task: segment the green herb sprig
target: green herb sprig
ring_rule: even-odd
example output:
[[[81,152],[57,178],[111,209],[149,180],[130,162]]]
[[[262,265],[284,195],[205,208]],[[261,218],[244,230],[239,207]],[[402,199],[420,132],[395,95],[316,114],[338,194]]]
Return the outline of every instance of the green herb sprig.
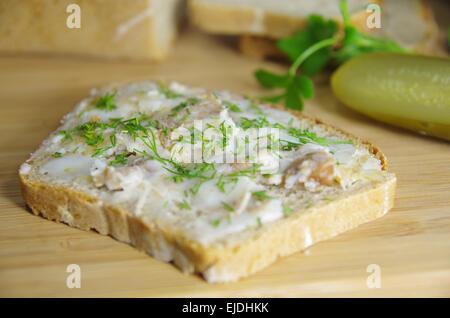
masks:
[[[252,192],[252,196],[258,201],[266,201],[270,199],[272,199],[272,197],[268,195],[266,191],[262,190],[258,191]]]
[[[227,212],[233,212],[235,211],[234,207],[229,204],[225,202],[222,202],[222,205]]]
[[[241,108],[235,103],[230,102],[228,101],[224,101],[224,106],[225,104],[226,108],[230,110],[231,112],[240,113],[242,112]]]
[[[286,74],[279,74],[261,69],[257,70],[254,75],[262,87],[269,89],[279,89],[280,93],[275,95],[262,97],[262,100],[274,103],[284,102],[285,106],[291,109],[302,110],[304,106],[304,100],[314,97],[314,85],[311,77],[320,72],[329,65],[337,66],[354,57],[363,53],[378,51],[405,52],[403,48],[394,42],[388,40],[375,38],[362,33],[352,24],[346,0],[340,0],[340,9],[344,24],[344,35],[339,37],[337,23],[317,15],[310,15],[305,28],[289,37],[277,41],[277,47],[291,59],[292,63]]]
[[[116,155],[114,159],[109,162],[109,165],[114,166],[122,166],[127,164],[128,163],[128,159],[129,153],[122,153],[117,155]]]
[[[183,96],[183,95],[176,92],[168,87],[165,83],[161,82],[159,82],[158,85],[158,89],[165,97],[169,99],[173,99],[178,98]]]
[[[107,93],[104,95],[98,98],[95,104],[95,107],[102,110],[109,111],[113,110],[117,108],[116,102],[116,98],[117,92],[113,92]]]

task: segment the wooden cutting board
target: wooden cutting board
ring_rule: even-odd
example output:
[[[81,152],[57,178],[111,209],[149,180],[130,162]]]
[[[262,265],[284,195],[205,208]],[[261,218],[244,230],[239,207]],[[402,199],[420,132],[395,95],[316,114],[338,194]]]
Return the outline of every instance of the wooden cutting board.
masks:
[[[390,169],[398,176],[398,189],[394,209],[384,217],[328,241],[317,244],[306,251],[281,259],[268,268],[240,282],[221,285],[209,285],[199,277],[183,275],[171,265],[163,263],[109,237],[75,229],[40,218],[29,213],[21,197],[17,176],[18,167],[51,131],[55,129],[63,115],[71,110],[75,103],[89,93],[90,88],[110,82],[149,79],[174,79],[189,84],[211,88],[226,89],[248,94],[261,94],[252,76],[253,71],[261,66],[276,69],[282,66],[244,58],[222,40],[187,30],[181,37],[171,57],[162,64],[119,62],[62,58],[4,56],[0,58],[0,274],[0,296],[236,296],[445,296],[450,297],[450,143],[421,136],[373,121],[346,108],[338,103],[325,82],[317,87],[317,97],[306,104],[306,113],[374,142],[384,151],[390,162]],[[66,285],[68,264],[78,264],[81,269],[81,289],[69,289]],[[381,288],[370,289],[367,285],[369,264],[377,264],[381,272]]]

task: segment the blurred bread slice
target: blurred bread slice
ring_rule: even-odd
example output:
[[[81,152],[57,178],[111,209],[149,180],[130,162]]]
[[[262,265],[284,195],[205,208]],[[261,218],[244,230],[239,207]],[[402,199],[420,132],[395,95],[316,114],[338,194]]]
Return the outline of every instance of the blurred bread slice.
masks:
[[[22,1],[12,0],[0,0],[0,52],[15,53],[35,53],[80,55],[113,58],[149,59],[160,60],[168,54],[176,34],[184,6],[183,0],[72,0],[55,0],[51,1],[33,0]],[[81,28],[67,28],[66,20],[73,11],[66,12],[68,4],[77,4],[80,8]]]
[[[203,30],[211,33],[237,35],[257,35],[276,39],[287,36],[300,29],[305,25],[307,16],[316,13],[328,18],[340,18],[338,1],[322,0],[309,1],[287,0],[189,0],[190,19],[194,25]],[[349,0],[348,2],[354,24],[359,25],[365,22],[365,18],[367,14],[365,11],[365,4],[358,0]],[[371,1],[377,3],[380,1]]]
[[[189,5],[192,21],[196,26],[205,31],[215,33],[240,35],[239,48],[246,55],[259,58],[283,56],[275,46],[275,40],[290,35],[304,26],[307,16],[311,14],[318,14],[341,22],[338,6],[338,1],[326,1],[264,0],[260,1],[252,0],[190,0]],[[379,0],[369,2],[381,5],[381,29],[368,29],[366,25],[366,18],[370,13],[366,12],[366,2],[348,1],[353,24],[360,30],[378,37],[389,38],[408,48],[424,54],[441,55],[445,52],[439,36],[439,30],[428,2],[424,0]]]

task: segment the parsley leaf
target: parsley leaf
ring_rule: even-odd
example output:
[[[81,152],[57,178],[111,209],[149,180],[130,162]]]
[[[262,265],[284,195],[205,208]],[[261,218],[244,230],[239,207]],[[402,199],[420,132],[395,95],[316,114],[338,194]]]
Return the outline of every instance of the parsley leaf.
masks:
[[[298,75],[293,77],[286,89],[286,92],[284,98],[286,107],[293,109],[299,110],[303,110],[303,99],[311,99],[314,95],[314,88],[312,80],[308,76]]]
[[[343,37],[340,49],[334,53],[335,63],[339,65],[350,59],[363,53],[367,53],[377,51],[404,52],[407,51],[394,42],[387,39],[375,38],[362,33],[358,29],[352,25],[350,15],[348,10],[347,1],[340,0],[340,8],[344,23],[344,37]]]
[[[277,46],[280,50],[288,55],[293,63],[299,55],[314,44],[322,40],[333,37],[337,31],[337,22],[330,20],[326,20],[322,17],[317,15],[312,15],[308,17],[306,27],[291,36],[280,40],[277,42]],[[331,58],[331,47],[324,47],[313,54],[305,60],[302,66],[302,73],[308,76],[312,76],[322,71]]]
[[[270,72],[266,70],[260,69],[255,72],[255,76],[258,81],[261,85],[262,86],[266,88],[281,88],[285,87],[288,83],[289,79],[289,75],[281,75]]]
[[[292,109],[299,110],[303,110],[303,100],[306,99],[312,98],[314,94],[312,80],[308,77],[304,75],[298,75],[297,73],[299,68],[305,60],[306,60],[313,54],[323,48],[333,45],[335,42],[335,38],[329,38],[316,43],[307,49],[300,55],[298,57],[289,69],[288,73],[284,76],[271,73],[267,71],[258,70],[255,74],[257,81],[264,77],[264,85],[260,82],[263,86],[267,87],[269,83],[268,79],[270,76],[272,87],[281,87],[284,91],[280,94],[269,97],[263,97],[264,100],[277,103],[284,100],[285,106]]]

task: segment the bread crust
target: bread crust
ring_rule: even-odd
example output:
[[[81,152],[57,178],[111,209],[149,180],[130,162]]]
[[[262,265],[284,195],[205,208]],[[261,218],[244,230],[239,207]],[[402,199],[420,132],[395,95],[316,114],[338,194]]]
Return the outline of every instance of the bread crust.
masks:
[[[283,60],[288,60],[287,56],[277,48],[275,40],[265,37],[250,35],[243,35],[239,37],[238,44],[239,51],[243,54],[249,57],[258,59],[263,60],[261,59],[271,58]]]
[[[64,186],[49,184],[25,174],[19,174],[22,193],[26,203],[34,214],[84,230],[94,230],[103,235],[109,235],[119,241],[130,244],[160,260],[173,263],[185,273],[199,273],[210,283],[219,283],[235,281],[263,269],[281,257],[303,250],[316,243],[330,238],[385,215],[393,205],[396,182],[394,174],[388,174],[385,180],[372,187],[349,193],[335,201],[319,204],[263,226],[254,230],[237,243],[229,244],[224,240],[208,245],[203,245],[186,237],[182,232],[164,228],[153,222],[136,217],[119,206],[112,206],[91,195]],[[320,125],[330,131],[365,147],[381,161],[383,171],[387,169],[387,161],[382,152],[374,145],[315,119],[302,116],[313,125]],[[298,112],[288,111],[293,114],[299,116]]]
[[[217,245],[204,246],[188,239],[179,233],[165,231],[156,225],[137,218],[120,208],[104,204],[98,199],[65,187],[51,185],[33,180],[21,175],[20,182],[24,199],[35,215],[39,215],[51,220],[84,230],[94,230],[103,235],[109,235],[119,241],[130,244],[160,260],[173,263],[185,273],[200,273],[210,283],[231,282],[254,273],[269,265],[279,258],[305,249],[316,243],[333,237],[341,233],[383,216],[393,205],[396,182],[395,176],[373,188],[359,192],[333,202],[312,208],[304,213],[294,213],[290,216],[261,227],[256,234],[238,245]]]

